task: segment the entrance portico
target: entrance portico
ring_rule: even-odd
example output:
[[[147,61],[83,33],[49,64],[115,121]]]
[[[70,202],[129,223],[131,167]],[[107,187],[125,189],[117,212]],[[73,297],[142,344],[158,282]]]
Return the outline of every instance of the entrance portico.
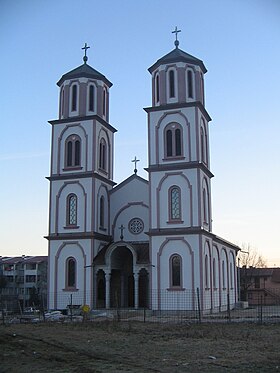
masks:
[[[96,287],[95,303],[97,308],[132,308],[147,307],[149,303],[148,300],[149,280],[148,271],[148,245],[133,244],[121,241],[103,248],[95,258],[93,262],[95,271]]]

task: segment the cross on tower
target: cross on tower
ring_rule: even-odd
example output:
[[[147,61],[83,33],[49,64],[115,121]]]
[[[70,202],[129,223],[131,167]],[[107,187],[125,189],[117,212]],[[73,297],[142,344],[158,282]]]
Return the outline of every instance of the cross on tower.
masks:
[[[123,234],[123,232],[125,228],[122,223],[121,226],[119,228],[121,232],[120,239],[122,241],[124,237]]]
[[[173,30],[172,33],[175,33],[176,37],[176,39],[174,43],[176,47],[177,49],[179,45],[179,42],[177,38],[177,34],[182,31],[180,30],[178,30],[176,25],[174,32]]]
[[[87,49],[91,48],[90,47],[89,45],[88,47],[86,42],[85,45],[83,48],[80,48],[85,51],[85,54],[83,58],[85,64],[87,62],[88,58],[86,54],[87,54]]]
[[[138,163],[139,161],[136,156],[135,157],[131,162],[135,163],[134,164],[135,169],[134,167],[134,172],[136,175],[137,171],[137,167],[136,169],[137,165],[137,161]]]

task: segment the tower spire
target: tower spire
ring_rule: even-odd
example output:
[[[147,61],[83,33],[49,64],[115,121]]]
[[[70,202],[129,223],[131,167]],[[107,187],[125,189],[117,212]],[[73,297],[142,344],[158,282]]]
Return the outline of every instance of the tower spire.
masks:
[[[176,48],[178,48],[179,44],[179,42],[177,38],[177,34],[182,31],[180,30],[178,30],[176,25],[174,32],[173,30],[172,33],[175,33],[176,37],[175,42],[174,43]]]
[[[87,62],[88,58],[86,54],[87,54],[87,49],[91,48],[90,47],[89,45],[88,47],[86,42],[85,45],[83,48],[80,48],[85,51],[85,54],[83,58],[85,65]]]

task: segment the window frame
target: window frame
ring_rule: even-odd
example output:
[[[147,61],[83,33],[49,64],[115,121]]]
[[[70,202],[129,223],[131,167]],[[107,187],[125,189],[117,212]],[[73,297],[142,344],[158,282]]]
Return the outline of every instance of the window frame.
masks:
[[[67,195],[66,202],[66,227],[64,228],[79,228],[78,224],[78,198],[76,194],[75,193],[71,193]],[[71,205],[71,200],[74,196],[75,200],[75,209],[74,213],[75,217],[75,223],[71,223],[71,208],[70,203]]]
[[[65,290],[77,290],[77,264],[76,259],[72,256],[71,256],[67,258],[65,264]],[[73,284],[72,285],[72,281],[68,281],[70,280],[69,276],[70,276],[70,263],[73,262],[74,266],[74,274],[72,274],[73,279],[70,279],[73,280]]]
[[[168,223],[182,223],[182,211],[181,192],[181,188],[177,185],[172,185],[168,190],[168,206],[169,214],[168,212],[169,219]],[[172,192],[176,189],[178,192],[178,211],[179,209],[178,217],[173,217],[173,205],[174,201],[172,199]]]
[[[66,170],[71,169],[81,169],[81,139],[79,135],[75,134],[70,134],[65,141],[65,158],[64,163],[65,163],[64,167]]]
[[[79,86],[77,82],[73,82],[70,87],[70,108],[69,106],[70,116],[73,115],[77,114],[79,109]],[[75,94],[75,98],[74,96]]]
[[[184,290],[183,285],[183,272],[182,259],[181,255],[175,253],[171,255],[169,259],[169,290]],[[179,260],[179,264],[177,269],[179,272],[179,284],[174,284],[175,277],[174,276],[174,259],[178,259]]]
[[[108,146],[106,141],[104,137],[101,137],[100,141],[99,142],[99,149],[98,166],[99,170],[100,170],[107,173],[108,165],[107,158],[108,160]]]
[[[164,129],[164,160],[177,159],[184,159],[183,138],[183,130],[182,126],[178,123],[176,122],[172,122],[167,125]],[[178,132],[179,134],[179,141],[178,138]],[[170,148],[171,145],[171,150]]]

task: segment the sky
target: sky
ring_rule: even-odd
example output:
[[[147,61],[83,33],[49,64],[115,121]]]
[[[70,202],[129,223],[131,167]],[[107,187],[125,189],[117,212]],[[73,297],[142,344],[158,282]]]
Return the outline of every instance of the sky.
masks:
[[[0,61],[2,89],[0,103],[1,122],[0,157],[1,180],[0,185],[0,256],[29,255],[47,255],[48,213],[49,183],[46,179],[50,171],[50,143],[51,127],[48,121],[58,118],[58,88],[56,83],[63,74],[82,64],[84,42],[89,43],[88,64],[104,74],[114,84],[110,91],[110,122],[118,131],[115,135],[115,168],[114,179],[118,183],[133,174],[134,164],[130,161],[136,156],[140,161],[137,165],[139,175],[147,179],[147,118],[143,108],[151,106],[151,76],[147,70],[154,62],[174,48],[174,29],[176,25],[182,31],[178,36],[181,49],[203,60],[208,71],[205,77],[206,108],[212,119],[210,126],[210,168],[215,176],[212,180],[213,233],[241,246],[250,244],[264,256],[269,266],[280,265],[280,247],[278,236],[280,209],[279,187],[280,183],[279,161],[280,157],[280,97],[279,93],[280,75],[280,0],[274,0],[160,0],[78,0],[0,0],[0,35],[1,57]]]

